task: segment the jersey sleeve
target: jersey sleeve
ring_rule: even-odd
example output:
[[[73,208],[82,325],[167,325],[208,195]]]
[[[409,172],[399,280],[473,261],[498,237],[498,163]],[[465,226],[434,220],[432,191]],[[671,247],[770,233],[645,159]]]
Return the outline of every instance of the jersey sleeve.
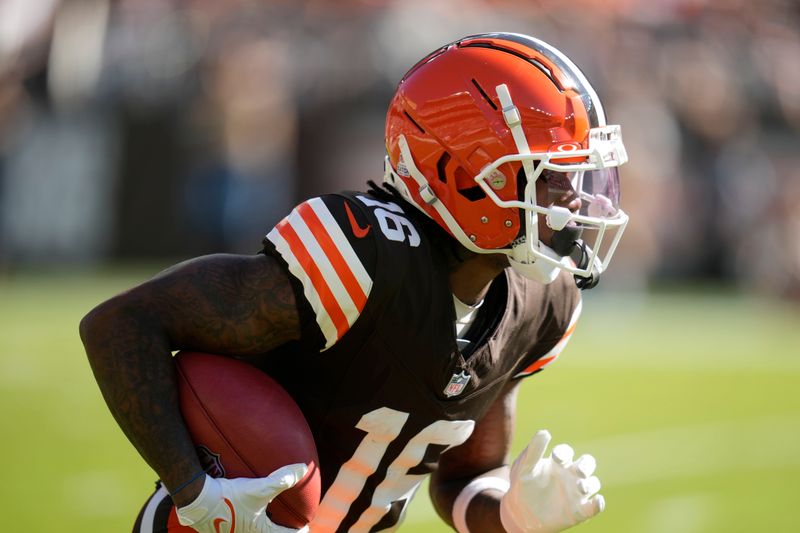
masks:
[[[265,252],[281,259],[291,275],[302,287],[301,301],[297,307],[309,309],[324,340],[321,350],[327,350],[346,334],[360,316],[367,302],[373,286],[376,247],[373,237],[359,230],[367,225],[357,206],[342,196],[329,195],[308,200],[299,205],[270,231],[264,240]]]
[[[580,317],[582,309],[582,301],[578,292],[578,298],[571,308],[571,312],[563,313],[561,317],[554,317],[544,342],[537,342],[533,350],[520,362],[514,375],[515,379],[523,378],[537,373],[557,359],[570,340]]]

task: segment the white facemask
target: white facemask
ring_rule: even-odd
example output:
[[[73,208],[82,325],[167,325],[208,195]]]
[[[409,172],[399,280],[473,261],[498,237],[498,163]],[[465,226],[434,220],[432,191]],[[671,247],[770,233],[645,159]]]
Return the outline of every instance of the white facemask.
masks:
[[[513,255],[509,255],[509,263],[513,269],[522,276],[540,283],[547,284],[552,283],[557,277],[564,266],[570,266],[570,259],[567,257],[561,257],[549,247],[540,242],[538,251],[542,254],[552,259],[552,263],[544,260],[524,261],[516,260]]]

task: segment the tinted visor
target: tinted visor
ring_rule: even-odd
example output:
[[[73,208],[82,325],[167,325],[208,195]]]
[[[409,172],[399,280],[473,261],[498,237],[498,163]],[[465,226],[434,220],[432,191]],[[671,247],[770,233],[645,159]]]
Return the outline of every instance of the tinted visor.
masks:
[[[611,167],[602,169],[572,172],[561,172],[548,169],[544,169],[539,179],[543,180],[547,185],[547,195],[544,206],[563,204],[567,198],[577,196],[581,200],[580,215],[605,219],[614,218],[619,212],[620,189],[618,167]]]

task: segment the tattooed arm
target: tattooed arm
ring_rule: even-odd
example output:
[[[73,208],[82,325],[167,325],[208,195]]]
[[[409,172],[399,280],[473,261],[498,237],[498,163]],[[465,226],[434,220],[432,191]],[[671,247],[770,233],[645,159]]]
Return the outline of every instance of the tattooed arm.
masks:
[[[171,352],[180,349],[195,350],[230,355],[260,354],[299,337],[300,326],[290,281],[275,259],[268,256],[213,255],[199,258],[174,266],[154,278],[99,305],[81,321],[80,332],[93,372],[111,412],[128,438],[169,489],[177,488],[202,469],[179,411],[175,373]],[[174,496],[175,504],[181,506],[194,500],[202,488],[203,478],[199,478]]]

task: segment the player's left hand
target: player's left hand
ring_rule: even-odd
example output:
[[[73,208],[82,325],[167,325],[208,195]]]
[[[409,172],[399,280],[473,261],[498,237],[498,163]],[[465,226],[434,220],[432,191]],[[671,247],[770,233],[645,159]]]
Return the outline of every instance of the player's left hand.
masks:
[[[179,521],[182,525],[189,526],[200,533],[307,533],[308,527],[297,530],[278,525],[269,520],[266,514],[266,506],[282,492],[293,486],[304,476],[308,469],[305,464],[295,464],[278,469],[267,477],[257,478],[216,479],[207,476],[201,493],[191,504],[176,509]]]
[[[602,495],[597,494],[601,487],[599,479],[593,475],[596,467],[595,459],[586,453],[573,462],[574,452],[570,445],[562,444],[555,446],[549,456],[543,456],[551,438],[550,432],[542,430],[535,435],[528,446],[515,461],[511,469],[509,490],[501,501],[500,509],[503,526],[510,533],[534,532],[539,533],[552,533],[562,531],[596,515],[604,509],[605,501]]]

